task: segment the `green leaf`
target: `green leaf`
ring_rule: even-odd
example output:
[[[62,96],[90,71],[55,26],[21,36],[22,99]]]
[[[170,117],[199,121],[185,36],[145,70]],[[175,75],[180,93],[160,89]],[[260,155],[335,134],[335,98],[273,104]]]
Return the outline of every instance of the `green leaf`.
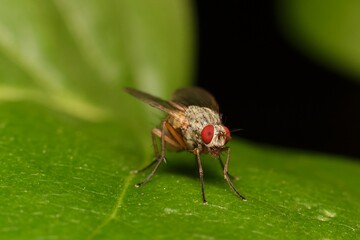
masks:
[[[135,134],[129,119],[121,123],[92,123],[75,119],[34,104],[22,102],[1,104],[0,140],[1,156],[0,166],[2,194],[0,208],[2,222],[0,230],[4,239],[45,239],[50,238],[91,239],[172,238],[177,239],[194,238],[222,239],[226,238],[275,239],[355,239],[359,237],[359,179],[360,169],[357,163],[338,157],[276,149],[252,144],[234,139],[232,146],[230,169],[232,174],[240,176],[240,181],[233,182],[244,196],[249,200],[244,203],[234,195],[222,177],[219,162],[203,155],[203,165],[205,173],[205,189],[209,205],[202,204],[197,168],[191,153],[167,153],[167,161],[149,183],[137,189],[133,185],[143,179],[146,174],[132,175],[129,171],[143,166],[151,160],[151,138]],[[143,126],[146,133],[150,130],[147,118],[136,118],[133,122]],[[142,112],[138,105],[135,112]],[[136,100],[126,99],[129,104]]]
[[[148,1],[109,1],[105,4],[94,1],[38,1],[34,4],[24,1],[1,1],[0,21],[0,235],[2,239],[259,239],[359,239],[360,166],[357,162],[338,156],[332,156],[261,146],[234,138],[230,144],[231,150],[230,173],[241,177],[233,184],[249,200],[245,202],[235,196],[223,178],[220,166],[216,160],[208,156],[202,156],[205,179],[205,191],[209,204],[203,205],[197,168],[192,154],[167,152],[167,164],[163,164],[150,182],[138,189],[133,185],[142,180],[147,174],[130,175],[130,170],[141,168],[152,160],[151,128],[158,123],[160,113],[150,114],[149,107],[121,91],[122,86],[132,85],[165,98],[177,87],[188,84],[191,73],[191,16],[189,6],[182,1],[157,1],[156,8]]]
[[[284,32],[295,45],[305,54],[334,69],[354,77],[353,80],[359,80],[360,72],[360,38],[360,30],[359,26],[360,18],[360,1],[356,0],[329,1],[317,0],[295,0],[289,1],[279,1],[279,16],[280,24],[284,27]]]

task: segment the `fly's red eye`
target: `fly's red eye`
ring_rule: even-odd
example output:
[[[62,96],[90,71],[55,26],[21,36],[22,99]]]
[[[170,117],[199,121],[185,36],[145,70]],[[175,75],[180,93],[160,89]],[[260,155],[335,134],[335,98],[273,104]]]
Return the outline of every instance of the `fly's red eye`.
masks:
[[[212,125],[206,125],[203,129],[201,133],[202,140],[207,144],[211,142],[212,139],[214,134],[214,126]]]
[[[227,137],[226,140],[227,143],[230,139],[231,138],[229,129],[225,126],[223,126]]]

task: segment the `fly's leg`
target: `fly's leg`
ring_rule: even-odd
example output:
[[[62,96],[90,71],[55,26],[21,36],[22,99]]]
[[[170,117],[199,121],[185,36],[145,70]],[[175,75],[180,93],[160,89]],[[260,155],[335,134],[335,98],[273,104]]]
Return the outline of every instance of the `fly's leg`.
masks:
[[[243,200],[246,201],[246,198],[239,193],[234,186],[231,181],[229,176],[228,171],[230,155],[230,148],[227,148],[227,158],[224,168],[224,177],[225,179],[228,183],[230,187],[235,193],[235,194]]]
[[[135,187],[140,187],[149,181],[156,172],[163,161],[165,161],[165,126],[166,120],[164,120],[161,125],[161,152],[159,156],[158,154],[157,145],[154,145],[155,153],[156,155],[157,153],[156,159],[143,169],[145,170],[152,166],[152,165],[156,163],[155,167],[154,168],[150,174],[141,182],[135,185]],[[156,141],[154,137],[154,132],[153,134],[153,142],[155,142]]]
[[[202,194],[203,203],[206,204],[207,204],[207,202],[205,196],[204,187],[203,172],[199,150],[197,147],[195,150],[194,148],[194,153],[195,153],[198,165],[198,167],[200,179]]]
[[[218,159],[223,171],[224,171],[224,165],[222,160],[220,156],[220,154],[218,158]],[[231,179],[235,180],[239,180],[239,177],[238,176],[234,176],[228,173],[228,175]]]
[[[142,172],[148,169],[155,164],[158,160],[160,156],[159,157],[158,145],[156,139],[157,136],[155,135],[154,130],[153,128],[152,133],[152,141],[155,155],[155,159],[149,164],[143,168],[138,170],[132,170],[131,173],[133,174],[137,174]]]
[[[143,168],[141,169],[135,170],[131,170],[130,173],[135,174],[137,174],[143,172],[148,169],[155,164],[158,160],[156,157],[152,162]]]

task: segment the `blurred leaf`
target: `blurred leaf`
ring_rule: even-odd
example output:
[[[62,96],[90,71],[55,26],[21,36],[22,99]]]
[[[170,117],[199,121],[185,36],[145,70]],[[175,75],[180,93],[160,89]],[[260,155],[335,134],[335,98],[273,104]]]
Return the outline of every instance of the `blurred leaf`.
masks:
[[[0,177],[0,234],[2,239],[222,239],[359,239],[360,165],[344,158],[258,146],[235,139],[231,142],[231,173],[242,177],[233,184],[249,199],[244,203],[232,193],[222,176],[219,164],[208,156],[203,156],[205,175],[205,189],[209,205],[203,205],[197,170],[192,154],[186,153],[167,153],[168,163],[161,166],[151,182],[138,189],[132,186],[144,178],[146,174],[132,175],[128,172],[146,165],[153,158],[150,131],[155,118],[144,111],[150,108],[122,92],[122,86],[132,85],[164,98],[176,87],[187,84],[191,75],[191,35],[189,6],[182,1],[157,1],[156,8],[148,1],[117,1],[101,4],[95,1],[44,1],[37,0],[36,4],[24,1],[1,1],[0,28]]]
[[[290,1],[279,1],[280,21],[284,28],[285,33],[308,55],[319,60],[332,68],[340,70],[349,75],[354,75],[356,80],[360,80],[360,30],[359,26],[360,20],[360,1],[356,0],[328,1],[318,0],[294,0]]]
[[[191,75],[192,57],[192,25],[189,4],[178,1],[161,0],[154,4],[144,0],[108,1],[104,3],[97,1],[46,0],[24,1],[1,0],[0,17],[0,100],[31,100],[84,119],[95,121],[105,119],[116,113],[119,103],[119,89],[125,85],[136,85],[160,95],[170,94],[171,90],[188,83]]]

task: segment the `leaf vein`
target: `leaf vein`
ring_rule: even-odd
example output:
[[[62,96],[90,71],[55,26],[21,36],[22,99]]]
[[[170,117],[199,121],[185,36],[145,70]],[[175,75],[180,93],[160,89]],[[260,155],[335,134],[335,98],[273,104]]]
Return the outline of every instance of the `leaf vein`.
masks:
[[[115,219],[122,205],[126,192],[129,187],[130,183],[134,177],[134,175],[130,174],[125,180],[123,186],[121,191],[118,198],[117,199],[114,206],[108,216],[96,227],[95,228],[88,237],[87,239],[90,240],[90,239],[94,239],[94,237],[100,233],[102,229],[114,219]]]

